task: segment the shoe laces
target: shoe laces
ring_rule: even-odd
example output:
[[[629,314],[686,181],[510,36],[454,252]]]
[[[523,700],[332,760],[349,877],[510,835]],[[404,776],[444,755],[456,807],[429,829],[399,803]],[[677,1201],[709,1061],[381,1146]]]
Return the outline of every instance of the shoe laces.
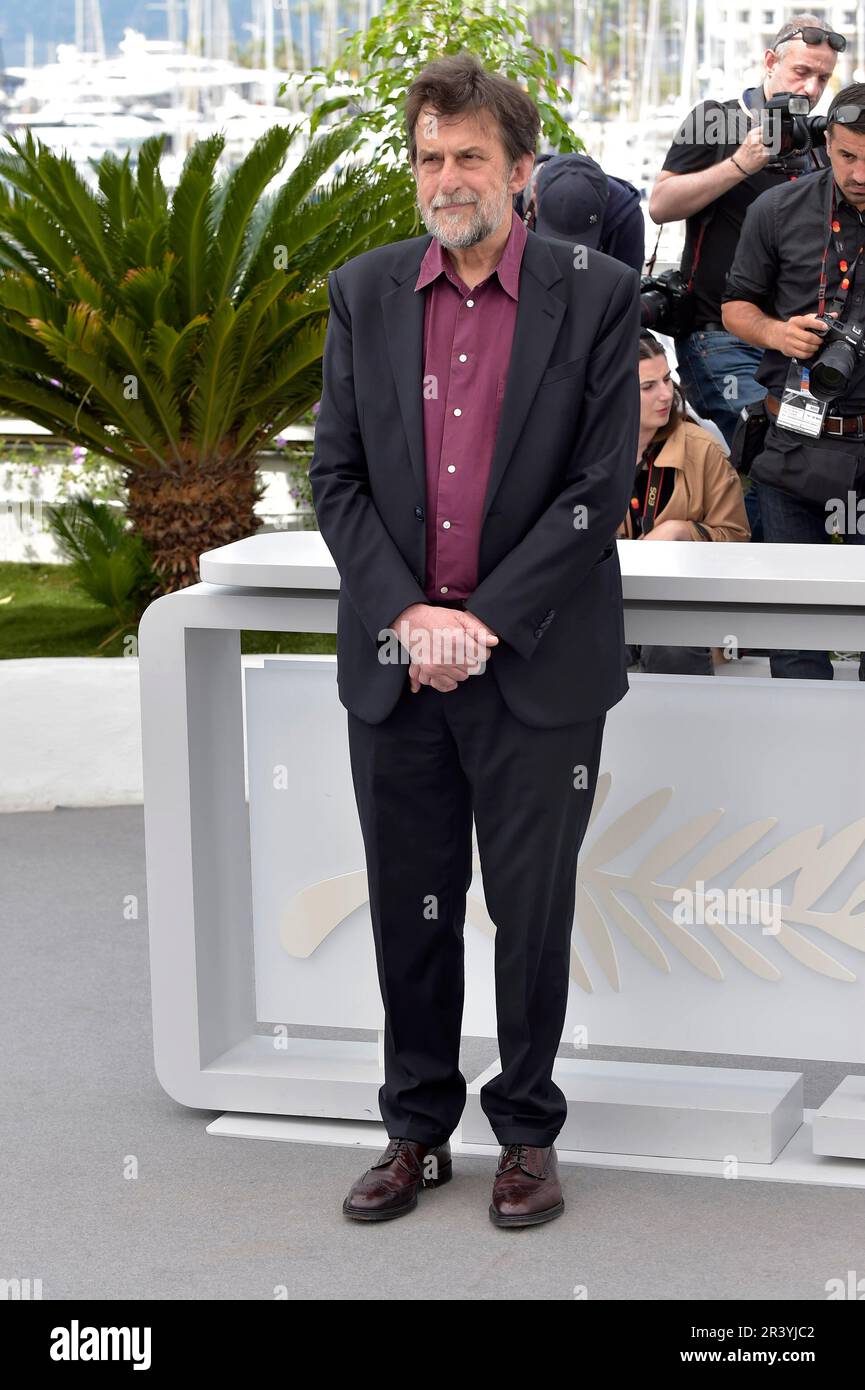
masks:
[[[386,1151],[389,1155],[388,1159],[389,1163],[401,1161],[402,1155],[405,1154],[403,1165],[411,1171],[419,1170],[420,1166],[419,1160],[410,1146],[413,1141],[405,1137],[390,1138]]]

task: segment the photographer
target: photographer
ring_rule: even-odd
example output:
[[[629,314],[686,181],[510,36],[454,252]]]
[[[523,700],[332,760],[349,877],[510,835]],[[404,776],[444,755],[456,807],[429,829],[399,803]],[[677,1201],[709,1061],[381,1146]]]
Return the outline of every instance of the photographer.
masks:
[[[790,148],[789,125],[770,102],[781,93],[806,97],[810,109],[818,103],[847,40],[812,15],[797,15],[781,28],[764,56],[765,69],[762,84],[746,90],[740,99],[701,102],[693,109],[675,136],[651,195],[648,213],[656,224],[686,219],[686,236],[680,272],[690,291],[686,303],[676,305],[672,329],[680,379],[694,408],[717,425],[729,446],[743,407],[764,394],[754,378],[761,354],[723,326],[720,300],[747,209],[761,193],[823,167],[825,152]],[[745,497],[753,532],[757,528],[751,492]],[[666,333],[672,330],[644,316],[644,325]]]
[[[767,388],[766,406],[770,421],[763,449],[751,463],[751,475],[757,486],[766,542],[829,543],[838,528],[845,543],[862,543],[856,516],[837,527],[838,513],[849,515],[849,492],[858,497],[865,492],[865,365],[861,349],[865,305],[865,84],[852,84],[836,94],[827,113],[825,139],[830,166],[810,178],[778,187],[757,199],[749,209],[723,296],[723,322],[730,331],[763,351],[757,379]],[[788,651],[771,654],[772,676],[832,679],[833,669],[827,652]],[[865,659],[860,661],[859,678],[865,680]]]

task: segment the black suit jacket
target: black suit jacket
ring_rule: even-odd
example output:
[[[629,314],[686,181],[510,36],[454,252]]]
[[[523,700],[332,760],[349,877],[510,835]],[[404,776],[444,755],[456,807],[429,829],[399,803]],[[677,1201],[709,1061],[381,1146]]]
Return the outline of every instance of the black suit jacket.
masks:
[[[597,251],[582,249],[582,269],[573,244],[529,235],[523,252],[514,340],[483,512],[477,587],[464,605],[500,637],[484,672],[467,679],[497,680],[504,701],[518,720],[535,727],[554,727],[595,717],[619,701],[627,691],[621,581],[615,533],[629,506],[639,435],[639,278],[636,271]],[[340,574],[337,643],[338,694],[343,706],[368,723],[378,723],[392,711],[408,679],[408,663],[383,663],[385,632],[408,604],[428,602],[424,591],[426,546],[422,344],[425,294],[413,289],[431,235],[427,234],[364,252],[329,275],[330,314],[323,357],[323,383],[310,477],[318,525]]]

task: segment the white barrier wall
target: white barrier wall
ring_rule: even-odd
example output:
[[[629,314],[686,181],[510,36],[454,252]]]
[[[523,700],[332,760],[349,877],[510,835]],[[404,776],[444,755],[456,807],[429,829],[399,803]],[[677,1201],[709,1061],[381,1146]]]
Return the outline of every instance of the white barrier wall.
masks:
[[[584,1028],[592,1044],[865,1061],[865,827],[858,759],[850,757],[850,735],[862,712],[860,683],[636,675],[628,696],[608,713],[594,815],[580,857],[571,963],[571,996],[564,1037]],[[362,1029],[382,1026],[362,846],[352,792],[344,711],[337,699],[329,662],[275,657],[246,674],[254,956],[258,1018]],[[466,921],[466,994],[464,1032],[494,1038],[493,926],[485,907],[478,857]]]
[[[834,1113],[805,1114],[800,1074],[672,1067],[623,1073],[614,1063],[587,1069],[578,1056],[587,1043],[862,1061],[865,943],[865,818],[859,816],[863,758],[858,731],[862,684],[646,675],[609,714],[593,817],[581,854],[571,957],[572,987],[564,1041],[576,1052],[557,1063],[560,1083],[573,1103],[561,1143],[576,1152],[589,1132],[607,1162],[708,1164],[748,1155],[748,1176],[864,1185],[865,1170],[845,1160],[865,1157],[865,1105],[858,1093],[836,1097]],[[156,1072],[166,1091],[183,1105],[234,1112],[209,1125],[210,1132],[297,1138],[296,1117],[375,1122],[383,1064],[378,1046],[367,1042],[292,1036],[290,1024],[379,1025],[360,837],[353,808],[345,721],[329,658],[271,658],[243,678],[239,631],[334,631],[338,577],[320,535],[254,537],[200,557],[203,582],[150,605],[139,628],[149,925]],[[627,641],[853,650],[865,648],[865,556],[860,548],[620,542]],[[465,1030],[492,1036],[492,932],[478,875],[469,896]],[[494,1137],[478,1107],[478,1077],[467,1099],[460,1140],[492,1149]],[[276,1134],[274,1116],[295,1117]]]

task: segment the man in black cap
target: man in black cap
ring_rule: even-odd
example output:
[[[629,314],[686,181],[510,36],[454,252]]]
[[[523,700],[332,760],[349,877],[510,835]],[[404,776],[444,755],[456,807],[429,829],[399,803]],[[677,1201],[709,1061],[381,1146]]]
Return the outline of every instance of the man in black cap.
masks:
[[[525,194],[521,194],[517,202],[517,212],[538,235],[556,239],[576,242],[609,255],[641,272],[645,257],[644,239],[645,227],[638,190],[626,181],[608,175],[593,158],[580,152],[560,155],[543,154],[537,157],[524,210],[521,205]]]

